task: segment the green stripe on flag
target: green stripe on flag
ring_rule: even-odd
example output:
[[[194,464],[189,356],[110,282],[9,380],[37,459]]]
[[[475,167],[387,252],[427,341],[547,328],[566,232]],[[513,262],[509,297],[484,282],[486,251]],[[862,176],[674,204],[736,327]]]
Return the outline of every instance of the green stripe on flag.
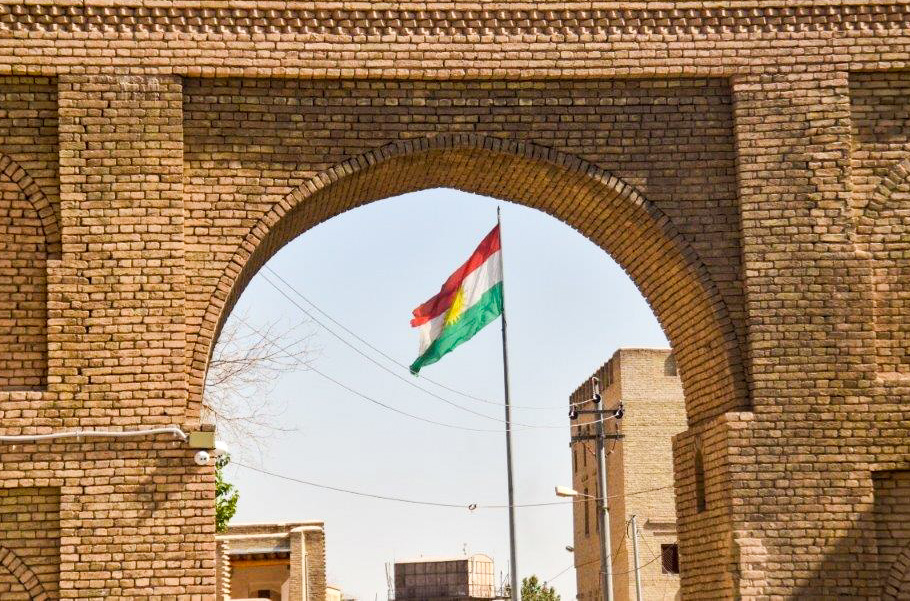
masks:
[[[456,322],[444,328],[436,339],[425,352],[410,367],[410,371],[416,375],[422,367],[434,363],[463,343],[467,341],[502,313],[503,305],[502,282],[500,281],[483,294],[479,300],[465,311]]]

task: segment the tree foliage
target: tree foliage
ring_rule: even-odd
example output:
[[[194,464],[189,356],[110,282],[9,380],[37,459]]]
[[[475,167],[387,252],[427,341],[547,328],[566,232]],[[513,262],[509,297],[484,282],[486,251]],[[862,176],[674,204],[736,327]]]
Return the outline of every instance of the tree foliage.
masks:
[[[239,497],[239,493],[234,486],[225,480],[223,472],[224,468],[229,462],[229,458],[226,454],[216,459],[216,532],[226,532],[228,523],[236,512],[237,504]]]
[[[560,601],[561,597],[553,587],[549,586],[545,583],[540,583],[536,575],[533,575],[529,577],[523,578],[521,588],[521,597],[522,601]]]

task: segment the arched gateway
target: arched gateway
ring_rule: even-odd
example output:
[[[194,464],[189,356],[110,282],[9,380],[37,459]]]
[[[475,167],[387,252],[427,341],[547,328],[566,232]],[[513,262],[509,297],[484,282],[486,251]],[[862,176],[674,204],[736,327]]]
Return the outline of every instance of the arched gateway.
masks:
[[[910,5],[895,1],[684,3],[397,3],[382,5],[320,2],[0,2],[0,154],[9,165],[0,216],[0,437],[94,429],[199,428],[199,403],[207,361],[219,328],[246,283],[277,249],[310,227],[357,205],[410,191],[445,185],[536,207],[569,224],[610,253],[639,285],[675,346],[690,427],[674,441],[683,599],[874,599],[893,589],[888,571],[907,542],[909,356],[902,311],[910,294],[906,251],[905,162],[910,145]],[[213,472],[194,464],[187,444],[165,432],[141,437],[0,441],[0,543],[48,596],[72,599],[208,598],[214,595]]]

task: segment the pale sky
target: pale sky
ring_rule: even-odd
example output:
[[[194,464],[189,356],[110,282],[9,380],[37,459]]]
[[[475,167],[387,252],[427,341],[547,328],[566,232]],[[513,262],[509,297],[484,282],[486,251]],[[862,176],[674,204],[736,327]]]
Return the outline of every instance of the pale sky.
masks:
[[[496,222],[496,205],[502,206],[505,297],[509,326],[513,421],[551,427],[515,430],[516,504],[557,501],[552,488],[572,484],[566,397],[619,347],[667,347],[658,322],[629,278],[601,249],[558,220],[534,209],[443,188],[405,195],[349,211],[301,235],[267,263],[328,314],[401,363],[409,364],[416,356],[417,336],[409,324],[411,310],[434,294]],[[417,421],[365,401],[311,371],[290,372],[276,382],[271,396],[277,405],[287,404],[280,422],[294,431],[275,436],[264,453],[235,452],[235,460],[299,479],[382,495],[459,504],[504,504],[507,498],[503,428],[500,320],[414,378],[365,347],[365,351],[410,381],[492,420],[457,409],[383,371],[313,323],[303,329],[312,332],[312,366],[343,384],[400,410],[438,422],[494,431],[472,432]],[[485,553],[495,559],[497,577],[509,569],[507,510],[427,507],[359,497],[313,488],[232,466],[226,472],[241,492],[235,522],[320,520],[325,522],[329,582],[364,601],[387,598],[384,563],[407,558]],[[565,601],[575,599],[575,575],[566,545],[572,544],[571,505],[518,508],[518,571],[521,578],[533,574],[551,581]],[[305,316],[261,277],[261,271],[243,294],[234,313],[255,324],[299,322]],[[425,381],[427,377],[494,403],[488,404],[450,393]]]

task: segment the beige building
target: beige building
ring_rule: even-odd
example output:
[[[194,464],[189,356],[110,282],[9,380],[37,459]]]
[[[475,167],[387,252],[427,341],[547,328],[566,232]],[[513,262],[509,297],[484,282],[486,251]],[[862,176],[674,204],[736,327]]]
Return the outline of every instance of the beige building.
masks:
[[[495,596],[494,577],[494,562],[489,556],[480,554],[451,558],[424,558],[408,561],[396,562],[394,566],[395,601],[454,601],[489,600]]]
[[[592,375],[599,378],[604,408],[613,409],[623,403],[624,415],[621,420],[611,419],[606,422],[607,434],[623,434],[622,441],[607,441],[607,462],[615,599],[623,601],[636,598],[630,519],[636,515],[639,537],[640,569],[643,599],[673,600],[678,594],[680,584],[673,483],[673,460],[671,438],[686,428],[683,392],[671,350],[649,349],[619,349],[608,362]],[[597,458],[593,439],[572,444],[573,488],[582,494],[574,507],[574,549],[579,601],[596,601],[602,598],[600,575],[600,542],[597,511]],[[572,434],[591,435],[596,433],[593,414],[581,414],[573,423],[581,425]],[[592,399],[592,385],[589,379],[571,395],[570,402],[577,403]],[[579,408],[592,409],[589,403]]]
[[[313,522],[230,525],[227,532],[216,536],[217,570],[216,576],[218,601],[249,599],[280,601],[325,601],[338,587],[326,587],[325,566],[325,539],[323,522]]]

